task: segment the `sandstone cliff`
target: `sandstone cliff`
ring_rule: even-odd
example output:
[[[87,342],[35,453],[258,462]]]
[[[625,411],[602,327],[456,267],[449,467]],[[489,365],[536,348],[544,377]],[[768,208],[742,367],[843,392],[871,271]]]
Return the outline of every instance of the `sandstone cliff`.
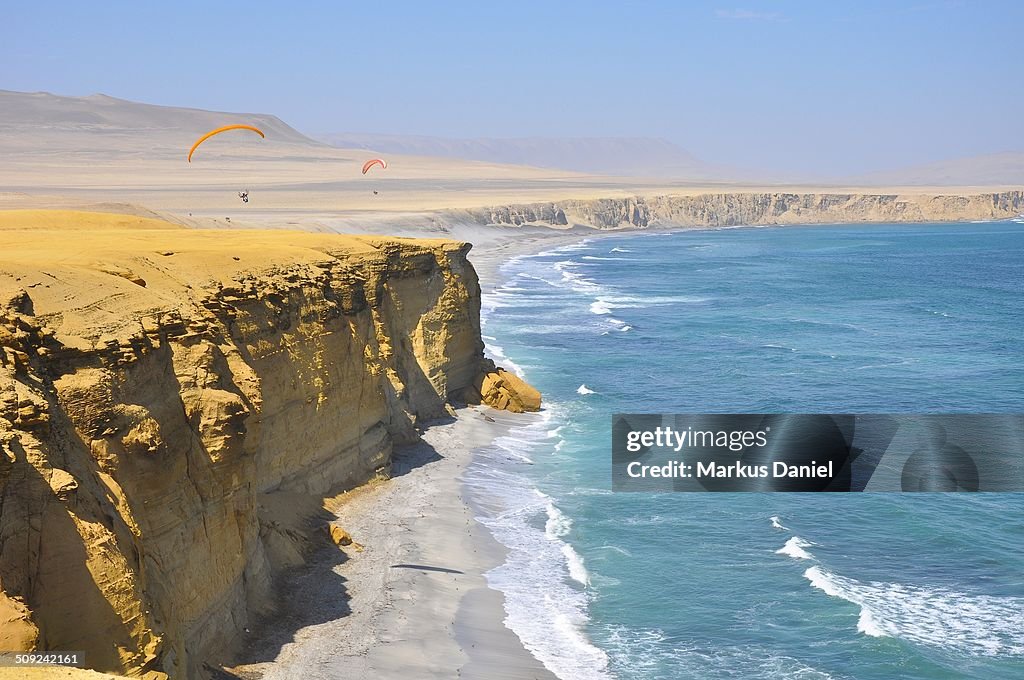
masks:
[[[482,363],[477,276],[466,258],[470,245],[461,242],[250,231],[212,232],[180,230],[164,223],[125,224],[122,217],[76,230],[74,214],[41,216],[27,213],[0,223],[0,597],[0,649],[84,650],[91,668],[136,675],[198,677],[206,656],[238,645],[245,629],[269,605],[274,573],[298,562],[305,533],[301,513],[328,493],[359,484],[388,466],[393,444],[416,439],[418,423],[450,412],[449,398],[476,394],[494,365]],[[501,382],[488,404],[539,407],[513,394],[521,387]]]
[[[1024,213],[1024,191],[1005,191],[970,195],[960,194],[783,193],[741,192],[646,196],[510,205],[469,210],[452,217],[480,224],[515,225],[533,224],[558,227],[580,225],[603,229],[694,226],[701,227],[870,222],[916,222],[1003,219]]]

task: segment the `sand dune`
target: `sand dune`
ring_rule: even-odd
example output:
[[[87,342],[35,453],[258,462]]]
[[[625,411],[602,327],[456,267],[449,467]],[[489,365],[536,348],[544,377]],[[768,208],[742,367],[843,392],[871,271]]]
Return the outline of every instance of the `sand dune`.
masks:
[[[395,155],[386,172],[362,176],[359,169],[368,156],[367,151],[338,149],[309,139],[272,115],[224,113],[141,104],[98,95],[81,98],[0,91],[0,152],[6,160],[0,170],[0,193],[43,194],[76,198],[79,203],[113,201],[143,204],[152,209],[185,213],[208,210],[219,213],[240,207],[236,192],[244,187],[253,193],[253,208],[269,209],[386,210],[445,206],[444,196],[461,196],[467,189],[475,193],[515,193],[532,184],[580,181],[578,174],[480,162]],[[199,135],[217,125],[248,122],[265,130],[266,140],[247,134],[224,135],[204,144],[189,165],[185,153]]]
[[[71,210],[15,210],[0,211],[0,230],[21,230],[25,231],[50,230],[90,231],[124,230],[130,232],[142,230],[167,229],[177,226],[162,220],[129,214],[108,213],[100,211],[86,212]],[[10,244],[14,239],[8,238],[6,243]],[[94,241],[89,244],[95,246]]]
[[[226,113],[147,105],[101,96],[77,98],[0,91],[0,152],[6,160],[0,168],[0,208],[61,207],[83,209],[121,204],[114,211],[161,217],[193,226],[284,226],[324,231],[364,222],[385,227],[389,222],[414,223],[429,233],[432,216],[438,212],[544,201],[618,199],[640,196],[690,196],[707,193],[845,193],[926,194],[937,190],[929,187],[800,186],[591,175],[581,172],[416,155],[388,154],[389,169],[362,176],[359,170],[370,153],[365,149],[337,149],[310,139],[271,115]],[[187,150],[198,135],[216,125],[245,121],[265,127],[266,140],[245,133],[215,139],[201,148],[192,164],[184,162]],[[978,193],[978,187],[941,186],[942,194]],[[251,191],[251,203],[242,205],[235,193],[243,188]]]

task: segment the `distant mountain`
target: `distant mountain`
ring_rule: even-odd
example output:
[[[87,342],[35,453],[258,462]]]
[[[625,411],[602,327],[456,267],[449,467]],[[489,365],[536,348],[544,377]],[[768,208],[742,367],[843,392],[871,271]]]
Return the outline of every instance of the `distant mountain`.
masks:
[[[377,208],[385,199],[370,199],[369,183],[388,178],[390,191],[399,185],[420,187],[433,201],[447,186],[452,198],[443,199],[446,208],[469,200],[458,188],[483,180],[501,179],[506,187],[536,183],[546,190],[565,177],[580,178],[575,173],[458,159],[387,154],[390,167],[386,174],[375,172],[365,178],[359,170],[371,155],[364,149],[340,149],[306,136],[271,114],[212,111],[145,104],[102,95],[76,96],[0,91],[0,194],[26,194],[74,197],[73,206],[103,203],[136,203],[151,208],[193,211],[208,205],[225,206],[219,197],[227,196],[231,206],[240,188],[288,187],[286,192],[317,188],[336,206]],[[253,133],[230,133],[205,144],[198,154],[199,163],[186,163],[189,148],[204,132],[233,123],[253,124],[265,133],[265,139]]]
[[[315,135],[318,139],[339,148],[372,150],[387,153],[443,157],[540,167],[608,175],[667,177],[682,179],[716,179],[730,175],[729,169],[703,162],[669,141],[655,138],[483,138],[464,139],[435,137],[375,134],[338,133]]]
[[[300,133],[275,116],[266,114],[232,113],[138,103],[98,94],[82,97],[59,96],[47,93],[25,93],[0,90],[0,137],[20,137],[26,145],[45,137],[67,137],[70,133],[81,144],[102,144],[104,137],[149,132],[162,139],[169,133],[187,138],[217,126],[235,123],[247,123],[259,127],[275,141],[320,146],[322,145]],[[99,134],[81,135],[82,131]]]
[[[1024,152],[1004,152],[935,162],[891,170],[871,173],[851,178],[851,183],[867,185],[900,185],[963,186],[1024,185]]]

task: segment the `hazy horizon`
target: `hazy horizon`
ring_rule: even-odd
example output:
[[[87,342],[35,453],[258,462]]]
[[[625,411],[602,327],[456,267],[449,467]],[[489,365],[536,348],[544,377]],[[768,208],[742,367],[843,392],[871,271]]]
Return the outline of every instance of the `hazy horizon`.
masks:
[[[12,7],[0,56],[9,66],[0,78],[1,89],[80,96],[98,93],[152,104],[275,114],[307,135],[354,132],[453,138],[662,137],[706,162],[777,173],[839,177],[956,158],[1024,149],[1017,133],[1024,95],[1015,84],[1019,62],[1015,47],[1024,5],[995,1],[982,3],[921,2],[806,5],[794,2],[701,3],[684,6],[655,2],[624,8],[577,3],[437,6],[412,3],[296,8],[270,13],[253,6],[210,7],[193,2],[153,8],[116,1],[101,7],[57,4]]]

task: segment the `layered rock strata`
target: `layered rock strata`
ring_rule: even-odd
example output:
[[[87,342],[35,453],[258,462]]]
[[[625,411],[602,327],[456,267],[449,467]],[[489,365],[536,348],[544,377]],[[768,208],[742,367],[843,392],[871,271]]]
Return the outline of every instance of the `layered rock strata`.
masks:
[[[532,388],[501,378],[502,387],[480,396],[479,388],[496,369],[482,358],[477,277],[466,256],[471,246],[462,242],[251,231],[211,232],[153,228],[34,229],[28,216],[22,227],[2,229],[0,259],[0,649],[83,650],[92,669],[153,677],[201,677],[207,657],[238,647],[255,619],[271,609],[274,574],[300,563],[309,536],[326,534],[309,524],[324,496],[360,484],[388,467],[393,445],[414,440],[422,422],[450,413],[449,401],[470,398],[518,410],[540,407]]]

